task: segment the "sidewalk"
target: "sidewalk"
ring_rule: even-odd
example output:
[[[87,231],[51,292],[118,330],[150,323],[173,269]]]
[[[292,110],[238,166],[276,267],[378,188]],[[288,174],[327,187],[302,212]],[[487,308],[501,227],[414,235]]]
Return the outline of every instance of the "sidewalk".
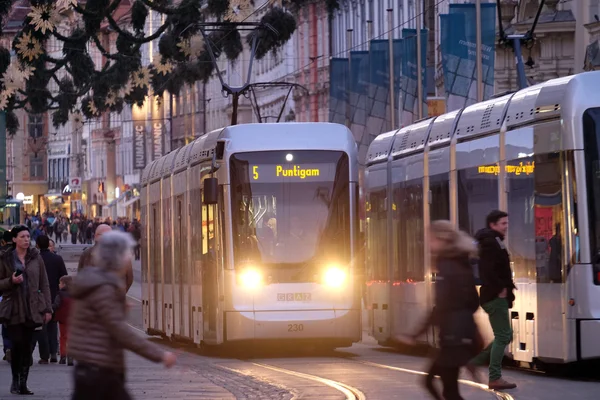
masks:
[[[179,365],[167,371],[161,364],[154,364],[138,356],[128,353],[127,360],[127,386],[133,398],[146,400],[163,399],[202,399],[210,400],[231,399],[235,398],[231,393],[213,383],[202,374],[190,368],[194,363],[190,357],[182,356],[179,361]],[[44,365],[38,365],[39,356],[36,349],[34,356],[34,364],[30,370],[29,388],[35,392],[35,396],[27,396],[28,399],[61,400],[69,400],[72,393],[72,375],[74,368],[58,364]],[[22,396],[10,394],[9,390],[11,381],[10,365],[4,361],[0,361],[0,400],[23,398]],[[199,363],[196,359],[195,364]]]

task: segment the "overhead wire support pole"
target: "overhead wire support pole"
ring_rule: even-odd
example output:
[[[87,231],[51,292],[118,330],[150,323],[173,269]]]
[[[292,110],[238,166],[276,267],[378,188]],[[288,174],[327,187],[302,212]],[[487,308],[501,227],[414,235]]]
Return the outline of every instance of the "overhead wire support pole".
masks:
[[[421,0],[416,0],[417,9],[416,12],[416,29],[417,35],[416,39],[417,47],[416,51],[417,55],[417,90],[418,112],[418,118],[420,121],[423,117],[423,98],[422,75],[422,60],[421,33],[422,25],[423,9],[421,6]]]
[[[388,34],[389,48],[389,80],[390,102],[391,130],[396,129],[395,101],[395,89],[394,84],[395,78],[394,63],[393,40],[393,9],[391,6],[391,0],[388,5],[387,13],[388,17],[388,28],[389,30]]]
[[[525,71],[522,54],[522,45],[531,45],[534,40],[534,32],[539,20],[540,15],[545,3],[545,0],[541,0],[531,28],[524,34],[518,34],[506,35],[502,25],[502,18],[500,0],[496,0],[498,15],[500,39],[500,43],[508,47],[512,47],[514,54],[517,68],[519,89],[522,89],[528,87],[528,83]]]
[[[483,101],[484,95],[483,78],[482,55],[482,25],[481,4],[481,0],[476,0],[476,59],[477,81],[477,102]]]

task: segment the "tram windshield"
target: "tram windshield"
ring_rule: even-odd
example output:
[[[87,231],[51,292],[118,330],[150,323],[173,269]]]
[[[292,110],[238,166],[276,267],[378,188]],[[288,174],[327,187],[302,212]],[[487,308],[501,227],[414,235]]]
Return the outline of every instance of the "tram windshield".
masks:
[[[231,157],[231,185],[235,264],[256,263],[268,268],[300,268],[333,258],[337,262],[350,262],[350,209],[349,164],[347,155],[343,152],[325,151],[270,151],[268,152],[238,153]]]

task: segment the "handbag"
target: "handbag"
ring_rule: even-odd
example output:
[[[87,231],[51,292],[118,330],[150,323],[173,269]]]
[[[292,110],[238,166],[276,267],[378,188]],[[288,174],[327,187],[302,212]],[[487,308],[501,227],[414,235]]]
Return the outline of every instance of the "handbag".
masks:
[[[9,323],[12,315],[12,304],[13,306],[12,298],[8,297],[3,297],[1,302],[0,300],[0,324],[4,324]]]

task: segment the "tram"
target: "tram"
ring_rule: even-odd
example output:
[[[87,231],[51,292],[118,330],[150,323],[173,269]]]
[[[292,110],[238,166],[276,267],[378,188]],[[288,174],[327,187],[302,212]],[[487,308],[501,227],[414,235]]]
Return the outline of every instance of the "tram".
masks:
[[[485,226],[486,215],[493,209],[503,209],[509,213],[509,230],[506,241],[511,257],[517,291],[514,307],[509,311],[514,337],[508,349],[515,361],[527,366],[540,362],[549,364],[574,362],[600,357],[600,250],[600,85],[600,72],[590,72],[552,80],[377,136],[369,148],[366,176],[367,218],[367,299],[370,331],[380,344],[388,345],[394,336],[411,332],[432,305],[432,285],[436,279],[428,254],[427,226],[432,220],[446,219],[472,235]],[[475,317],[490,341],[493,336],[487,317],[480,309]],[[419,340],[435,345],[435,332],[428,332]]]
[[[350,346],[361,339],[361,284],[355,280],[358,226],[358,179],[356,143],[351,132],[342,125],[324,123],[239,124],[213,131],[153,162],[144,169],[141,182],[143,306],[144,326],[148,333],[204,345],[221,345],[263,340],[300,342],[332,348]]]

